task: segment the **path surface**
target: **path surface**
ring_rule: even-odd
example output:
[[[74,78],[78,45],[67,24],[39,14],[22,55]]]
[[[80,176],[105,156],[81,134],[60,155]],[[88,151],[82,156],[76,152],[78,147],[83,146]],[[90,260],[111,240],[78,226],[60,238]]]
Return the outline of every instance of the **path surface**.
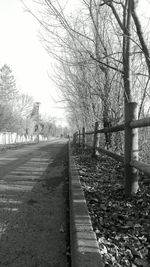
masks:
[[[45,144],[33,145],[27,145],[21,148],[0,152],[0,266],[17,267],[64,267],[68,266],[67,260],[68,228],[66,217],[67,211],[67,202],[68,194],[67,185],[68,181],[67,158],[67,145],[65,141],[59,140],[53,141]]]

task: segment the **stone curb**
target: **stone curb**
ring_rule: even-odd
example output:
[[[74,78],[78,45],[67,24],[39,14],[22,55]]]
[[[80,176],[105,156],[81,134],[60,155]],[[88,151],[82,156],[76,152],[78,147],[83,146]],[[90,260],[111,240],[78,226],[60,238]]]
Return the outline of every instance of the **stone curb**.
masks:
[[[88,211],[85,198],[84,199],[84,194],[82,190],[79,177],[71,152],[70,143],[69,146],[69,191],[70,197],[69,195],[70,203],[70,235],[71,257],[71,267],[104,267],[101,257],[100,252],[96,238],[96,236],[93,230],[91,220]]]

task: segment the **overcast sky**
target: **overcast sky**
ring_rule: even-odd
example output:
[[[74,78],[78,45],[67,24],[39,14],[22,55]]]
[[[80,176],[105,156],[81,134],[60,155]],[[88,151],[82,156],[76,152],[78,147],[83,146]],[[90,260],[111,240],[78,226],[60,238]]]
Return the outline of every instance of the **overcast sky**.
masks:
[[[0,0],[0,68],[4,63],[8,64],[11,68],[15,77],[17,85],[21,92],[27,93],[33,96],[35,100],[41,102],[40,109],[41,113],[46,113],[52,116],[62,117],[63,110],[54,108],[57,104],[52,100],[51,95],[56,99],[58,98],[56,93],[56,89],[48,77],[47,73],[51,71],[51,65],[52,59],[48,55],[42,46],[39,40],[38,31],[39,25],[31,15],[24,11],[20,0]]]
[[[0,0],[0,64],[0,68],[4,63],[8,64],[11,68],[13,72],[17,82],[17,86],[21,91],[29,94],[34,96],[35,101],[41,102],[41,106],[40,109],[41,113],[46,113],[52,116],[64,117],[62,109],[58,109],[54,108],[56,104],[51,97],[52,95],[57,100],[56,87],[52,83],[48,77],[47,72],[51,73],[51,65],[52,59],[48,55],[42,46],[39,40],[38,31],[39,25],[31,15],[24,11],[20,0]],[[150,16],[150,9],[148,3],[150,3],[150,0],[143,0],[139,1],[140,5],[139,11],[144,13]],[[77,4],[78,1],[74,0],[71,0],[71,7],[74,9],[73,3]],[[147,6],[143,5],[147,2]]]

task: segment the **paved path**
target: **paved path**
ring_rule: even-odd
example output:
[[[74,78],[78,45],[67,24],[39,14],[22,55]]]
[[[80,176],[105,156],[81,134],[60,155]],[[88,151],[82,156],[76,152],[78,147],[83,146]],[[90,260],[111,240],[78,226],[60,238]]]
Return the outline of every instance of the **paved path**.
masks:
[[[61,140],[54,141],[47,144],[31,145],[27,145],[22,148],[15,149],[4,152],[0,152],[0,267],[8,266],[9,267],[68,267],[67,256],[67,252],[66,248],[68,244],[68,227],[66,218],[67,214],[67,202],[68,194],[67,185],[68,181],[67,160],[67,144]]]

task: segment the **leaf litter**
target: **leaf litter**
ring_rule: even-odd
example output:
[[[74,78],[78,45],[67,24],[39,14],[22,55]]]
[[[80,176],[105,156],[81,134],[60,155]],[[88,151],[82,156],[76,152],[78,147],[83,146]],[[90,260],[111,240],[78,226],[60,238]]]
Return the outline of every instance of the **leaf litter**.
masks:
[[[150,183],[145,182],[144,175],[141,174],[139,183],[140,185],[138,193],[130,199],[125,199],[123,185],[123,181],[124,169],[122,164],[105,155],[100,155],[96,158],[91,157],[89,151],[87,151],[80,153],[77,149],[74,153],[74,157],[77,169],[78,169],[81,183],[85,196],[92,222],[93,228],[96,234],[101,254],[105,267],[115,266],[116,267],[150,267]]]

